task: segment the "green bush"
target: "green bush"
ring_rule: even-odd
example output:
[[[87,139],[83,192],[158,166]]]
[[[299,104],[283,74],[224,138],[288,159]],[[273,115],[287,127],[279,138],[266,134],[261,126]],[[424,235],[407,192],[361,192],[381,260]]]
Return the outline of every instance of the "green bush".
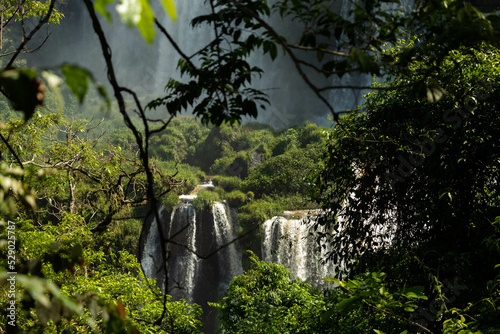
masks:
[[[110,242],[114,245],[113,247],[115,251],[126,250],[133,254],[138,254],[138,248],[139,240],[138,235],[140,235],[142,227],[142,221],[138,219],[130,219],[118,223],[111,226],[109,235],[111,236]]]
[[[197,197],[193,200],[193,204],[197,212],[202,212],[200,211],[206,210],[210,208],[214,205],[214,203],[220,200],[220,199],[217,193],[209,190],[203,189],[197,193]]]
[[[322,324],[321,315],[327,310],[323,295],[305,282],[293,279],[290,273],[283,265],[260,261],[253,253],[250,258],[252,262],[252,269],[239,276],[234,278],[229,287],[227,296],[219,303],[213,305],[219,309],[222,333],[324,333],[329,324]]]
[[[282,207],[278,204],[274,202],[267,201],[263,199],[258,199],[250,202],[239,208],[238,217],[238,221],[240,225],[240,229],[239,232],[247,231],[251,229],[256,228],[267,220],[280,213],[283,211]]]
[[[233,152],[233,151],[226,155],[216,160],[210,168],[210,173],[215,174],[219,174],[231,176],[238,176],[244,178],[248,175],[249,169],[250,153],[247,151]]]
[[[233,207],[239,207],[245,204],[247,200],[247,195],[239,190],[235,190],[225,195],[225,199],[230,206]]]
[[[219,176],[215,176],[212,178],[212,182],[216,187],[218,186],[222,187],[226,192],[231,192],[235,190],[239,190],[241,187],[241,183],[242,183],[241,179],[235,176],[221,176],[217,175]]]
[[[285,153],[290,150],[297,148],[299,146],[298,135],[296,129],[291,128],[284,131],[275,141],[274,147],[272,151],[272,156],[277,156]]]
[[[205,173],[198,168],[187,164],[177,164],[173,161],[160,161],[158,163],[164,172],[170,175],[177,173],[175,179],[179,181],[183,181],[182,184],[174,191],[178,194],[187,194],[192,190],[201,182],[205,179]]]
[[[162,202],[161,202],[164,208],[167,212],[172,212],[177,205],[179,201],[179,197],[177,194],[171,193],[173,194],[169,194],[163,198],[162,197]]]
[[[300,194],[304,196],[308,194],[308,188],[304,178],[315,166],[316,162],[316,152],[311,153],[304,149],[295,149],[278,156],[273,157],[266,161],[261,165],[251,170],[248,176],[243,183],[242,190],[247,191],[253,191],[259,197],[265,194],[286,196],[291,195]]]

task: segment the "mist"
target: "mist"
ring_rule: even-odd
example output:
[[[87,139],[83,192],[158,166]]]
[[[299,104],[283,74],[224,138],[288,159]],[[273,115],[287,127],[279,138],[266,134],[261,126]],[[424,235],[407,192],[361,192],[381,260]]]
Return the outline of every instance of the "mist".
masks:
[[[149,46],[136,29],[127,27],[119,20],[114,9],[110,4],[109,9],[114,19],[111,25],[101,17],[101,21],[112,50],[112,57],[119,84],[135,91],[139,96],[150,100],[162,95],[166,84],[169,78],[181,79],[176,69],[179,56],[166,38],[157,30],[154,42]],[[285,128],[308,121],[324,126],[328,121],[329,110],[303,81],[289,57],[280,53],[274,62],[268,55],[257,52],[248,60],[252,65],[260,67],[263,71],[262,77],[253,79],[252,87],[263,90],[269,96],[270,104],[259,110],[257,121],[269,124],[276,128]],[[60,8],[65,16],[60,25],[50,25],[51,36],[41,50],[26,57],[31,65],[42,68],[56,69],[58,65],[65,63],[74,64],[89,70],[99,82],[106,84],[106,68],[97,36],[94,32],[90,19],[82,2],[72,1]],[[193,17],[209,12],[203,1],[186,0],[176,2],[178,18],[176,22],[165,15],[163,10],[157,6],[156,13],[160,13],[159,21],[164,25],[186,55],[191,55],[206,45],[213,37],[213,31],[207,26],[193,28],[190,23]],[[327,92],[323,95],[333,106],[336,112],[356,108],[362,101],[363,91],[357,90],[343,89]],[[282,35],[292,41],[297,41],[302,27],[295,22],[284,22],[276,13],[269,18],[271,24]],[[371,77],[364,75],[345,76],[340,83],[344,84],[368,86],[371,82]],[[307,72],[318,86],[331,85],[335,79],[328,79],[311,72]],[[348,13],[349,1],[337,0],[332,2],[332,6],[339,12]],[[242,121],[253,121],[253,118],[246,118]]]

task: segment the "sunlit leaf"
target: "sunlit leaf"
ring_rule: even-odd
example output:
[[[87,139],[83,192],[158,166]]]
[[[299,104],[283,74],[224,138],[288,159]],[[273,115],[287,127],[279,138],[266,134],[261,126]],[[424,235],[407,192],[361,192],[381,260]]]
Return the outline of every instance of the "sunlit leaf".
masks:
[[[109,23],[112,23],[111,16],[107,10],[105,9],[106,5],[114,2],[114,0],[96,0],[94,4],[95,9],[108,20]]]
[[[148,43],[152,43],[154,39],[155,34],[155,30],[153,26],[155,18],[153,10],[152,10],[148,0],[140,0],[141,6],[140,19],[137,25],[137,27],[141,33],[143,37]]]
[[[175,4],[173,0],[160,0],[164,7],[168,15],[175,21],[177,18],[176,10],[175,8]]]
[[[143,0],[121,0],[120,4],[116,5],[116,9],[122,21],[129,26],[137,26],[141,18],[142,6]]]

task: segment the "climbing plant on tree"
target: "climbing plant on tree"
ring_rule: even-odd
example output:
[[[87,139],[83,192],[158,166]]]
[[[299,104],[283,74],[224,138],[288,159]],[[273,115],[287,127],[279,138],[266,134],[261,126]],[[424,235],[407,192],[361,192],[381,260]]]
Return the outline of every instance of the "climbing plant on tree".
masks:
[[[390,270],[392,278],[405,284],[427,284],[430,294],[435,282],[429,278],[458,283],[467,288],[453,301],[455,307],[465,307],[469,302],[490,296],[484,289],[496,277],[494,266],[500,263],[498,217],[500,213],[498,188],[499,170],[498,126],[499,100],[497,84],[498,80],[499,51],[488,44],[472,48],[464,47],[451,53],[441,61],[441,66],[429,77],[442,88],[440,101],[429,102],[428,97],[415,86],[390,90],[381,90],[368,96],[364,107],[340,119],[341,125],[331,132],[328,152],[313,181],[316,188],[316,197],[329,212],[318,223],[332,227],[333,233],[327,237],[335,247],[330,259],[345,262],[350,275],[369,269]],[[406,82],[421,80],[432,65],[421,61],[414,61],[410,67],[380,87],[397,87]],[[432,328],[436,330],[442,325],[436,318]]]

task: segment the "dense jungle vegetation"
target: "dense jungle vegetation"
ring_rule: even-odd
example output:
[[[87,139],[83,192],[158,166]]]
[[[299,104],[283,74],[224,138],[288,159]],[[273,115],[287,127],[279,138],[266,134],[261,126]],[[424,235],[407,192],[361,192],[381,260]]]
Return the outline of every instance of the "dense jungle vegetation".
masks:
[[[326,226],[327,234],[313,228],[316,238],[332,243],[334,251],[324,260],[339,263],[339,276],[324,278],[337,284],[337,288],[321,291],[292,277],[282,265],[262,262],[250,252],[251,268],[233,280],[224,299],[211,305],[219,311],[221,333],[500,333],[500,273],[499,144],[500,18],[493,5],[447,0],[420,1],[412,11],[399,11],[399,1],[357,1],[346,18],[333,11],[328,1],[262,1],[208,0],[209,14],[195,18],[192,25],[213,27],[215,39],[194,55],[186,55],[173,43],[182,58],[178,68],[184,77],[167,81],[165,95],[149,102],[118,81],[102,24],[113,20],[137,28],[146,43],[159,36],[171,40],[148,0],[116,2],[116,13],[113,0],[82,0],[102,49],[109,83],[102,87],[88,70],[66,63],[55,69],[35,69],[22,55],[37,50],[29,41],[46,25],[56,25],[64,18],[64,1],[10,0],[1,3],[0,112],[0,196],[1,230],[0,313],[1,332],[50,333],[203,333],[200,306],[175,300],[143,274],[136,257],[143,220],[151,214],[158,222],[160,205],[173,210],[179,195],[189,193],[201,180],[212,179],[214,191],[201,190],[193,204],[201,210],[222,199],[238,209],[241,236],[274,215],[289,209],[323,209],[315,227]],[[282,51],[293,62],[302,79],[332,113],[332,128],[321,128],[311,122],[281,130],[241,119],[265,112],[266,94],[252,87],[252,78],[262,70],[248,63],[250,55],[259,50],[276,62]],[[304,68],[330,79],[361,72],[377,78],[359,109],[339,112],[326,100],[324,91],[347,88],[342,84],[321,86]],[[272,11],[284,19],[295,19],[303,29],[298,41],[289,41],[264,20]],[[177,17],[173,0],[159,1],[170,18]]]

